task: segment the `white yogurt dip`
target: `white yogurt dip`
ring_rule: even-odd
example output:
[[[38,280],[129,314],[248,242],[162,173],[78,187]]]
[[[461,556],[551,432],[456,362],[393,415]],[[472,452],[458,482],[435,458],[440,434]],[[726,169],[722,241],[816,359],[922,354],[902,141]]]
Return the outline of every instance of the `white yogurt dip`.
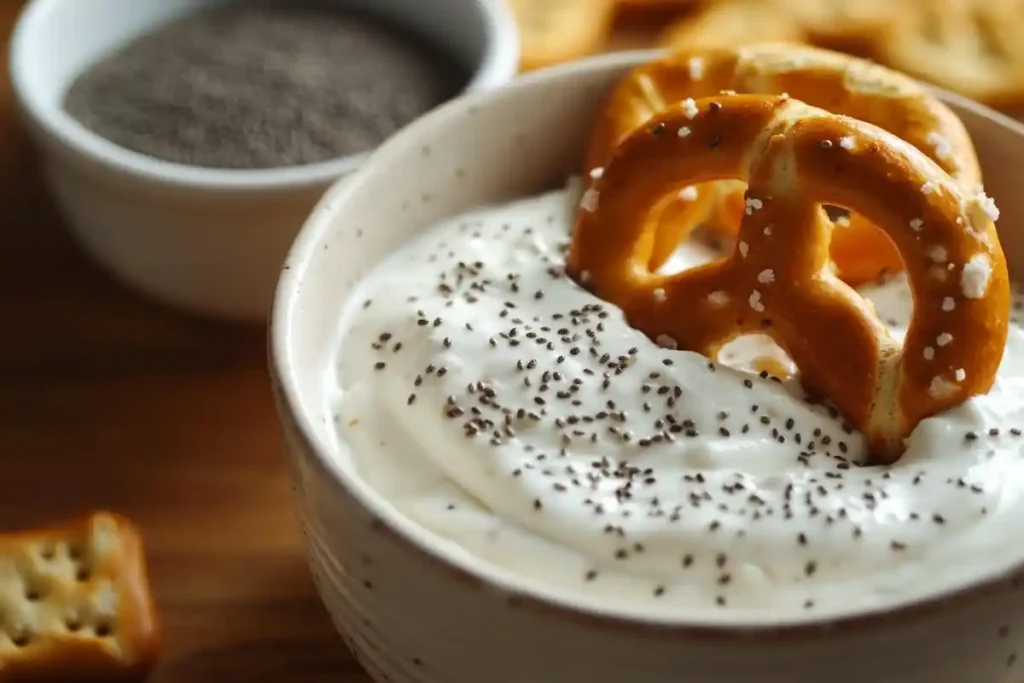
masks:
[[[584,604],[694,620],[764,622],[811,618],[890,605],[955,587],[1024,559],[1024,544],[1017,541],[1024,505],[1024,330],[1014,321],[995,389],[917,426],[904,456],[892,467],[863,467],[865,439],[824,406],[805,403],[798,382],[756,372],[763,356],[785,366],[787,359],[764,337],[746,337],[730,345],[716,363],[694,353],[663,348],[626,324],[619,310],[584,291],[562,273],[576,195],[553,192],[500,207],[490,207],[436,225],[375,270],[342,317],[336,364],[328,373],[328,397],[339,440],[349,444],[359,475],[405,515],[454,548],[528,583]],[[900,338],[912,307],[906,282],[899,278],[861,290]],[[713,259],[713,249],[694,241],[680,248],[677,268]]]

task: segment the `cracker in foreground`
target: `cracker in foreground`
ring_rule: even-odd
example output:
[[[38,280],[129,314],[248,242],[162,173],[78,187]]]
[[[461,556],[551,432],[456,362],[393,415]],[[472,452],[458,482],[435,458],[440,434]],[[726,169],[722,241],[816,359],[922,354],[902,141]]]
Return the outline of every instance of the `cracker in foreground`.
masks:
[[[145,676],[157,659],[160,643],[159,625],[149,588],[141,535],[128,519],[109,512],[97,512],[49,529],[31,530],[0,535],[0,682],[58,680],[70,683],[82,680],[135,680]]]
[[[520,64],[521,71],[528,71],[578,59],[598,51],[609,37],[615,6],[614,0],[509,0],[519,28],[521,45]]]

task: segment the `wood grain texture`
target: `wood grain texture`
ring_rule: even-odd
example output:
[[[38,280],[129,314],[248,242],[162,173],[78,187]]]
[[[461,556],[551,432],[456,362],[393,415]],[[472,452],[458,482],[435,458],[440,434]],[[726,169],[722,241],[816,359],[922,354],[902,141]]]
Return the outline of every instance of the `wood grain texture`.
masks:
[[[66,231],[40,179],[31,148],[14,115],[8,78],[7,41],[20,2],[0,0],[0,336],[0,530],[23,528],[102,506],[131,516],[145,533],[153,588],[164,625],[165,641],[161,662],[151,679],[154,683],[284,683],[330,681],[370,683],[336,635],[310,579],[291,508],[280,437],[266,373],[264,329],[222,326],[189,318],[131,294],[90,263]]]

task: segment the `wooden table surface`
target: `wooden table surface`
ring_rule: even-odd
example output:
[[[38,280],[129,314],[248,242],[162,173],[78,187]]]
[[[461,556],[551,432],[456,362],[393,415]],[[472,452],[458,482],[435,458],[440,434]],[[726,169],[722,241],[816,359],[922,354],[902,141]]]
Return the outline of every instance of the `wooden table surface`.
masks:
[[[146,537],[151,581],[164,626],[164,650],[152,683],[285,683],[331,681],[370,683],[334,631],[312,585],[292,514],[279,431],[265,368],[265,330],[202,322],[132,294],[91,262],[67,232],[41,179],[31,147],[15,116],[7,65],[7,39],[22,1],[0,0],[0,313],[0,530],[26,528],[99,507],[121,512],[136,520]],[[643,28],[619,35],[607,49],[647,46],[651,35]]]
[[[14,115],[7,70],[7,38],[20,2],[0,0],[0,336],[0,529],[15,529],[100,507],[123,512],[139,522],[147,540],[151,580],[166,632],[162,660],[151,680],[155,683],[286,683],[328,681],[369,682],[335,634],[308,573],[291,510],[281,443],[265,366],[265,330],[222,326],[192,319],[133,295],[89,262],[65,230],[42,183],[32,153]]]

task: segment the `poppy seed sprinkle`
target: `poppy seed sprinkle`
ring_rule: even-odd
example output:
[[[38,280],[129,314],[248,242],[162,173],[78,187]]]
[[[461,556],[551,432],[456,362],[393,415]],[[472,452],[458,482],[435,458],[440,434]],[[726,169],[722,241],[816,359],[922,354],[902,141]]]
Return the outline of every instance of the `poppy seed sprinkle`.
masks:
[[[848,607],[852,592],[867,607],[924,594],[973,571],[985,559],[963,552],[963,565],[947,574],[919,570],[965,536],[989,538],[998,552],[1015,552],[996,537],[1021,506],[1007,485],[1024,492],[1017,386],[1011,382],[978,410],[951,412],[922,423],[907,449],[914,457],[891,466],[865,466],[866,441],[833,407],[810,400],[786,363],[770,374],[761,366],[766,358],[785,358],[761,334],[743,338],[714,359],[664,347],[631,327],[619,309],[601,300],[565,274],[575,195],[557,191],[448,218],[423,232],[367,276],[351,309],[345,311],[333,374],[344,388],[326,408],[343,416],[333,427],[351,450],[365,481],[412,519],[479,558],[584,602],[693,617],[729,613],[740,619],[815,618]],[[906,280],[896,277],[861,289],[898,336],[910,320]],[[715,249],[692,239],[676,255],[685,267],[715,258]],[[1007,353],[1024,354],[1024,333],[1014,326],[1018,338]],[[365,311],[359,304],[371,296],[375,304]]]
[[[297,5],[259,2],[229,5],[199,12],[167,23],[108,54],[76,77],[63,100],[66,113],[95,133],[127,149],[171,162],[211,168],[256,169],[310,164],[370,150],[401,127],[457,93],[467,81],[467,74],[442,52],[404,30],[373,17],[319,3]]]

